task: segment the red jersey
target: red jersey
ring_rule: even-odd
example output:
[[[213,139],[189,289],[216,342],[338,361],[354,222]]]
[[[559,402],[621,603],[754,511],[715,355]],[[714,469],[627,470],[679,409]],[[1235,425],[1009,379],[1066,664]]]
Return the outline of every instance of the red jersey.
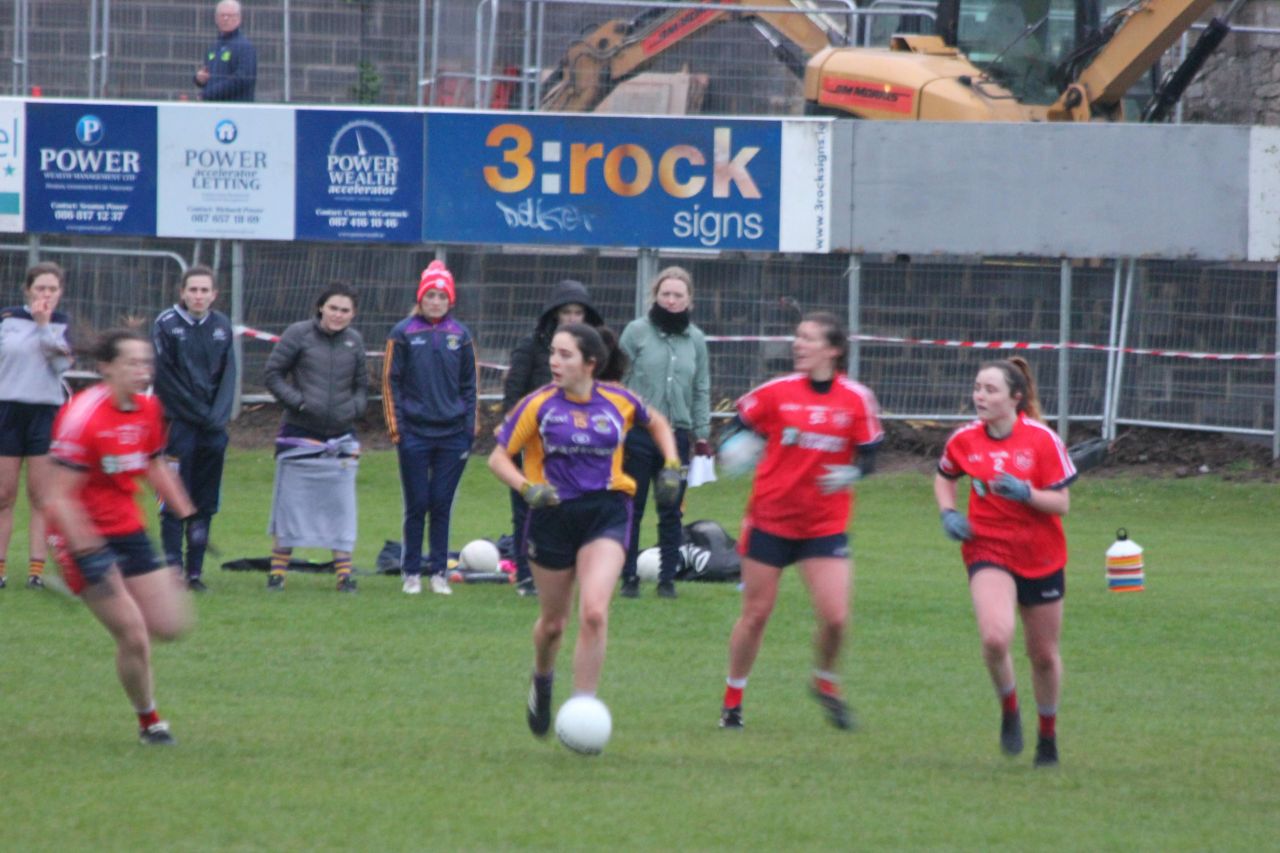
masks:
[[[1078,474],[1060,437],[1046,425],[1020,414],[1010,435],[998,440],[990,437],[981,422],[976,420],[957,429],[949,438],[938,466],[941,475],[953,479],[967,474],[972,480],[967,513],[974,536],[962,544],[962,555],[966,565],[989,561],[1026,578],[1042,578],[1066,566],[1067,550],[1061,517],[991,493],[990,484],[1002,473],[1008,473],[1041,490],[1066,488]]]
[[[749,526],[783,538],[804,539],[833,535],[846,531],[853,502],[851,490],[845,489],[830,495],[821,493],[816,479],[826,472],[825,465],[848,465],[857,460],[859,447],[877,444],[883,437],[877,401],[869,388],[837,373],[829,391],[820,394],[805,374],[794,374],[771,381],[742,396],[737,403],[738,414],[748,427],[766,438],[766,446],[754,481],[744,520]]]
[[[137,478],[145,473],[152,459],[164,450],[165,436],[161,405],[156,397],[140,395],[133,396],[135,408],[129,412],[118,409],[110,388],[100,383],[71,398],[55,419],[51,453],[58,462],[89,474],[78,496],[98,533],[104,536],[118,536],[145,530],[145,521],[134,497],[139,489]]]

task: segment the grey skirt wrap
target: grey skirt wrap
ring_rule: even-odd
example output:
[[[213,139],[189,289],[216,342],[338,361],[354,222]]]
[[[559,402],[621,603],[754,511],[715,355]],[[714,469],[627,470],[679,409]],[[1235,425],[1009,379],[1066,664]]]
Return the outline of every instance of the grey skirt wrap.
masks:
[[[346,552],[353,552],[357,537],[356,475],[358,470],[359,443],[352,437],[347,440],[309,443],[283,450],[277,455],[271,513],[268,530],[280,547],[314,547]]]

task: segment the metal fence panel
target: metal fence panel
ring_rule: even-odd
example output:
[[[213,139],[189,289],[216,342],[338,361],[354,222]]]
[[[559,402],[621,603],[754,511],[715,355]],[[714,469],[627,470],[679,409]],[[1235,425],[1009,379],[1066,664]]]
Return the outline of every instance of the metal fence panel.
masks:
[[[1141,263],[1139,286],[1135,293],[1129,347],[1225,354],[1276,353],[1276,272],[1274,267],[1182,263],[1149,261]],[[1118,417],[1123,420],[1183,424],[1243,430],[1273,431],[1273,402],[1276,385],[1277,362],[1148,357],[1126,359]]]

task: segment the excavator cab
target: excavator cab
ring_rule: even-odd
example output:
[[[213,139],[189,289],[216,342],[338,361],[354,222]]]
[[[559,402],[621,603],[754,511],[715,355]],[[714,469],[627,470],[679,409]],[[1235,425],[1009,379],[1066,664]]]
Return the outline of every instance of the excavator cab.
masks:
[[[1053,104],[1062,92],[1061,70],[1068,59],[1098,25],[1098,0],[942,0],[937,9],[937,30],[947,44],[957,47],[973,65],[1009,91],[1023,104],[1046,105]]]

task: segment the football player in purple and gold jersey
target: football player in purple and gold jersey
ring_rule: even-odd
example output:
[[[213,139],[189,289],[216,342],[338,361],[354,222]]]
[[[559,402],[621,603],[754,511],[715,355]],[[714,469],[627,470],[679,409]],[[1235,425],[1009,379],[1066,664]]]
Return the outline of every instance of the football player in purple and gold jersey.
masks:
[[[665,418],[624,387],[596,377],[618,375],[616,360],[625,356],[610,348],[596,329],[583,324],[562,325],[553,338],[549,357],[553,383],[528,394],[510,413],[499,431],[496,447],[489,459],[490,468],[503,483],[519,491],[531,508],[526,521],[526,549],[539,596],[540,614],[533,628],[535,655],[527,718],[531,731],[541,738],[550,728],[554,664],[572,601],[574,579],[579,585],[579,631],[574,653],[574,695],[595,695],[605,654],[609,603],[620,575],[632,528],[632,499],[636,484],[621,469],[626,431],[637,425],[647,428],[664,457],[666,466],[658,478],[655,497],[662,504],[680,499],[680,464],[672,431]],[[511,458],[523,452],[523,471]]]

